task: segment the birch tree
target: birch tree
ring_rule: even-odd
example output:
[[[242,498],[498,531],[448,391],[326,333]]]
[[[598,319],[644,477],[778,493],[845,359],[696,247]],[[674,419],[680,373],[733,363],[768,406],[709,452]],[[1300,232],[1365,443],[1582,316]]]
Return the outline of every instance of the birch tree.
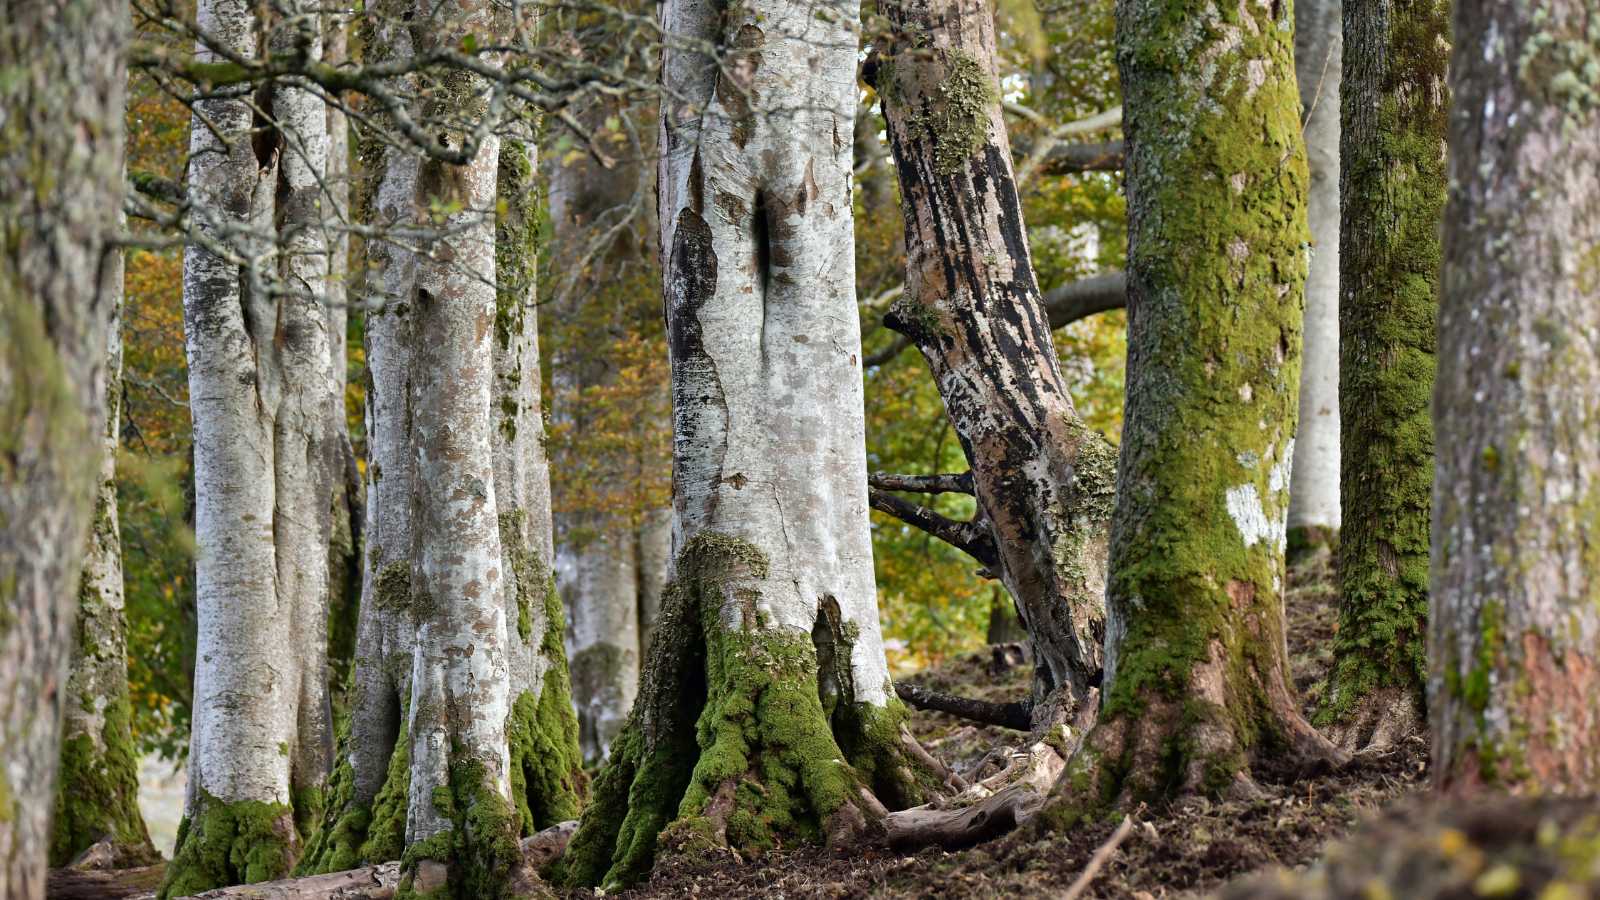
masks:
[[[1340,330],[1339,323],[1340,267],[1340,138],[1342,61],[1341,0],[1302,0],[1294,5],[1295,27],[1294,62],[1302,109],[1301,130],[1310,176],[1306,211],[1313,251],[1306,282],[1296,453],[1291,477],[1288,528],[1313,545],[1326,544],[1337,535],[1341,525],[1340,484]]]
[[[115,246],[122,177],[122,120],[128,26],[125,6],[113,0],[94,2],[0,3],[0,66],[11,75],[0,82],[0,225],[6,237],[0,263],[0,428],[6,464],[0,471],[0,642],[0,895],[30,899],[43,897],[58,770],[62,715],[79,583],[103,451],[104,394],[107,388],[106,330],[117,272],[105,262]]]
[[[1593,336],[1600,327],[1600,294],[1594,274],[1600,239],[1600,116],[1594,82],[1600,21],[1592,4],[1553,1],[1527,5],[1496,0],[1468,0],[1455,5],[1454,55],[1450,65],[1449,192],[1443,216],[1437,375],[1431,405],[1436,439],[1429,673],[1435,785],[1449,792],[1469,792],[1489,787],[1521,793],[1580,793],[1594,790],[1600,768],[1600,678],[1594,639],[1600,619],[1592,600],[1597,572],[1594,555],[1600,447],[1592,423],[1600,394],[1600,364]]]
[[[691,2],[671,2],[662,13],[666,29],[685,40],[665,55],[658,201],[674,398],[674,563],[638,699],[558,872],[571,885],[627,885],[649,869],[658,852],[722,845],[757,853],[810,829],[836,848],[857,840],[886,807],[919,803],[924,783],[900,729],[904,713],[892,695],[878,629],[867,514],[859,330],[854,299],[850,184],[857,12],[853,4],[821,5],[757,2],[722,12]],[[702,54],[707,46],[729,53],[722,66]]]
[[[245,267],[193,245],[184,254],[185,337],[194,435],[197,641],[192,733],[184,828],[159,892],[162,897],[181,896],[223,885],[265,880],[287,873],[301,850],[299,828],[306,826],[331,766],[332,740],[326,669],[330,488],[330,369],[328,319],[319,300],[327,281],[327,242],[322,227],[328,140],[323,103],[309,91],[288,85],[267,85],[253,96],[228,96],[199,101],[191,130],[190,201],[206,211],[204,229],[218,235],[236,228],[255,235],[253,264]],[[265,49],[320,56],[320,17],[298,8],[277,21],[260,21],[246,0],[203,0],[197,20],[228,48],[250,56]],[[273,289],[258,271],[275,252],[278,275],[289,289]],[[196,55],[216,62],[224,57],[202,42]]]
[[[1309,237],[1305,218],[1308,175],[1298,129],[1299,98],[1292,69],[1292,6],[1247,5],[1223,14],[1212,5],[1121,0],[1117,8],[1117,48],[1124,98],[1129,229],[1129,316],[1127,398],[1110,543],[1103,703],[1098,722],[1065,772],[1043,821],[1059,829],[1108,807],[1184,792],[1253,796],[1250,758],[1270,742],[1298,754],[1336,759],[1340,754],[1302,719],[1289,679],[1282,604],[1286,517],[1299,379],[1302,299]]]
[[[101,449],[93,519],[79,587],[76,636],[63,709],[61,772],[57,787],[50,856],[51,866],[61,867],[96,844],[104,841],[108,867],[125,868],[152,864],[159,860],[137,803],[138,761],[131,725],[132,710],[128,682],[122,558],[115,478],[120,435],[124,253],[117,249],[106,254],[103,290],[111,313],[106,331],[106,386]]]
[[[920,479],[873,476],[873,507],[919,525],[970,553],[1008,588],[1034,648],[1035,682],[1029,698],[1005,723],[1033,731],[1038,740],[1058,729],[1063,749],[1079,735],[1071,725],[1080,709],[1092,711],[1102,663],[1106,547],[1115,469],[1113,448],[1078,418],[1061,371],[1043,301],[1033,270],[1000,102],[992,9],[980,0],[951,3],[911,1],[881,7],[899,34],[912,35],[882,49],[875,72],[901,189],[907,258],[906,290],[884,323],[912,340],[924,354],[972,469],[968,474]],[[976,495],[979,513],[971,523],[953,522],[884,492],[890,488],[963,492]],[[1052,777],[1065,760],[1057,757],[1049,768]]]
[[[1430,513],[1433,472],[1433,428],[1427,403],[1433,382],[1439,260],[1438,221],[1446,190],[1445,144],[1448,122],[1449,7],[1444,3],[1347,1],[1344,14],[1343,224],[1341,230],[1341,421],[1344,432],[1341,499],[1346,512],[1339,547],[1339,627],[1334,638],[1334,663],[1316,722],[1333,741],[1348,750],[1385,747],[1424,726]]]

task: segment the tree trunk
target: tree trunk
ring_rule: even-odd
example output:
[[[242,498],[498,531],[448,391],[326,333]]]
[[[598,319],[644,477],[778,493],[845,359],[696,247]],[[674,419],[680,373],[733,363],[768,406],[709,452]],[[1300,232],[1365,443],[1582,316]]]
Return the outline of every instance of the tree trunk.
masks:
[[[1097,724],[1065,774],[1043,819],[1058,829],[1105,808],[1182,792],[1253,794],[1249,759],[1259,748],[1276,745],[1295,753],[1337,758],[1341,755],[1304,721],[1289,683],[1282,600],[1289,478],[1296,421],[1302,301],[1308,233],[1305,220],[1308,175],[1298,130],[1299,99],[1293,77],[1291,6],[1246,5],[1225,21],[1213,6],[1120,0],[1116,15],[1127,150],[1129,333],[1127,401],[1111,540],[1104,704]]]
[[[1340,332],[1339,328],[1341,52],[1341,0],[1300,0],[1295,5],[1295,66],[1302,112],[1302,136],[1310,174],[1307,217],[1314,252],[1306,279],[1298,418],[1287,525],[1314,545],[1332,540],[1340,528]]]
[[[586,516],[566,514],[567,539],[557,560],[558,586],[572,617],[567,630],[571,653],[574,699],[577,708],[581,753],[586,760],[605,760],[637,695],[641,664],[639,653],[637,543],[633,533],[608,533],[607,525],[620,529],[619,517],[595,513]],[[581,543],[571,537],[575,518],[589,535]]]
[[[1345,227],[1341,233],[1341,423],[1345,431],[1342,500],[1348,512],[1339,547],[1340,619],[1334,642],[1335,659],[1317,722],[1333,741],[1348,750],[1389,746],[1424,726],[1431,492],[1433,481],[1433,429],[1427,405],[1435,370],[1436,287],[1440,261],[1437,225],[1447,189],[1443,148],[1448,126],[1449,5],[1438,0],[1346,0],[1342,143]]]
[[[280,85],[257,92],[256,103],[271,119],[261,122],[244,99],[200,100],[192,130],[189,196],[214,223],[226,219],[266,232],[281,228],[282,248],[264,244],[251,250],[264,260],[279,259],[277,276],[288,292],[268,292],[264,273],[226,262],[193,245],[186,250],[184,285],[185,333],[194,435],[195,473],[197,648],[186,820],[159,893],[165,899],[225,885],[271,879],[286,874],[301,850],[297,825],[308,825],[331,761],[332,737],[327,697],[326,636],[331,487],[330,478],[328,320],[316,297],[326,288],[327,249],[320,222],[328,144],[322,103],[310,92]],[[245,54],[257,53],[259,24],[244,0],[203,0],[197,16],[221,41]],[[201,45],[200,59],[220,58]],[[220,141],[207,122],[230,140]],[[319,57],[320,42],[306,51]]]
[[[1068,724],[1101,675],[1106,545],[1114,478],[1114,449],[1078,418],[1060,368],[1030,255],[999,96],[992,10],[981,0],[907,0],[883,8],[890,20],[905,31],[922,35],[921,46],[899,40],[878,58],[877,83],[888,116],[890,144],[901,189],[908,262],[906,291],[886,319],[887,326],[911,338],[923,352],[970,464],[980,519],[998,554],[994,570],[1010,592],[1034,648],[1033,725],[1037,736]]]
[[[104,295],[111,311],[106,333],[106,383],[102,445],[93,521],[78,594],[77,634],[63,708],[63,743],[55,806],[50,865],[59,868],[96,843],[106,842],[112,868],[134,868],[160,862],[137,804],[138,758],[131,732],[132,711],[128,683],[122,559],[115,480],[121,405],[124,253],[113,249],[105,255]]]
[[[1491,0],[1456,3],[1448,197],[1444,217],[1437,376],[1432,407],[1437,443],[1434,503],[1430,692],[1435,784],[1455,793],[1490,787],[1530,793],[1588,793],[1600,785],[1600,665],[1595,644],[1600,618],[1592,599],[1600,573],[1591,548],[1599,538],[1600,444],[1592,424],[1600,398],[1600,361],[1593,337],[1600,328],[1600,299],[1595,274],[1600,232],[1600,122],[1590,76],[1593,70],[1600,17],[1592,4],[1556,1],[1534,6]]]
[[[813,9],[761,0],[724,13],[676,0],[664,9],[663,22],[675,35],[713,43],[738,58],[720,71],[696,53],[671,51],[664,58],[663,81],[696,117],[680,121],[678,102],[663,108],[658,209],[666,256],[665,288],[674,399],[674,562],[638,700],[595,785],[595,796],[559,869],[569,885],[629,885],[651,867],[659,846],[673,853],[723,845],[754,853],[810,831],[838,848],[859,838],[888,805],[918,803],[929,777],[899,738],[904,710],[892,696],[878,625],[867,513],[859,328],[854,300],[850,141],[855,107],[856,10],[849,4],[819,18]]]
[[[7,237],[0,259],[0,440],[6,462],[0,473],[0,648],[0,895],[27,900],[43,897],[58,773],[61,719],[76,617],[74,613],[103,451],[101,420],[108,377],[105,329],[120,271],[112,261],[121,194],[123,98],[128,21],[125,5],[111,0],[65,3],[0,2],[0,67],[9,74],[0,84],[0,109],[7,110],[0,136],[0,227]]]

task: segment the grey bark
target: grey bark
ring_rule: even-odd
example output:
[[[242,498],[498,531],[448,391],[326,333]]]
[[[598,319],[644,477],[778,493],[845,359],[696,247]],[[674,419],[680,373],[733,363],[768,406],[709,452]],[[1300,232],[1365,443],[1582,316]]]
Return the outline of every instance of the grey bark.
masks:
[[[1299,417],[1290,490],[1288,528],[1317,526],[1337,531],[1340,525],[1339,368],[1340,85],[1342,74],[1342,21],[1340,0],[1301,0],[1295,4],[1295,66],[1303,113],[1302,133],[1311,176],[1307,213],[1314,251],[1306,283]]]
[[[7,623],[0,631],[0,896],[42,898],[56,784],[61,717],[77,590],[101,450],[101,413],[107,382],[105,327],[111,310],[104,259],[115,238],[121,193],[123,92],[128,24],[124,5],[113,0],[56,2],[0,2],[0,68],[10,74],[0,85],[0,226],[7,238],[0,256],[0,377],[0,437],[8,464],[0,474],[0,621]]]
[[[1449,189],[1443,220],[1437,371],[1432,408],[1436,438],[1429,671],[1435,784],[1461,793],[1492,786],[1520,792],[1581,793],[1600,785],[1600,615],[1593,602],[1600,566],[1591,550],[1600,532],[1600,437],[1592,426],[1600,398],[1600,281],[1596,280],[1596,247],[1600,245],[1600,117],[1591,81],[1600,17],[1592,3],[1563,0],[1526,4],[1498,0],[1466,0],[1455,5],[1454,55],[1450,67]]]

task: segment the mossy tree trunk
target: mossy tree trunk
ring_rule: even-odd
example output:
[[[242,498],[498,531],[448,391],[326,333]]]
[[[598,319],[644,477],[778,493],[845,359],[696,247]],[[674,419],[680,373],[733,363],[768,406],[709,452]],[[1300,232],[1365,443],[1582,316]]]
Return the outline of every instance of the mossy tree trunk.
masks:
[[[0,107],[7,111],[0,134],[0,328],[0,535],[0,740],[0,895],[33,900],[44,896],[57,784],[64,690],[74,638],[78,590],[103,457],[102,425],[109,374],[106,330],[121,269],[112,263],[121,197],[125,67],[129,24],[125,4],[111,0],[41,3],[14,0],[0,4]]]
[[[1600,397],[1600,279],[1600,113],[1593,77],[1600,54],[1600,14],[1591,2],[1467,0],[1455,4],[1454,54],[1450,67],[1449,196],[1444,210],[1437,377],[1431,402],[1436,442],[1429,676],[1435,783],[1448,792],[1492,787],[1527,793],[1588,793],[1600,786],[1600,612],[1593,602],[1600,570],[1593,548],[1600,539],[1600,442],[1593,424]]]
[[[296,87],[263,86],[252,104],[242,99],[201,100],[192,134],[189,197],[203,209],[202,228],[218,229],[225,220],[283,236],[278,277],[289,290],[268,292],[264,276],[192,246],[186,250],[184,277],[185,334],[194,433],[197,645],[186,820],[159,894],[179,897],[218,886],[277,878],[289,871],[301,849],[300,829],[313,824],[333,753],[326,666],[332,443],[328,431],[331,404],[328,320],[320,299],[327,282],[327,244],[321,223],[328,145],[326,116],[320,98]],[[247,54],[258,52],[262,31],[271,32],[274,52],[291,52],[296,36],[272,30],[244,0],[205,0],[198,16],[225,45]],[[296,50],[320,57],[320,40]],[[269,260],[274,249],[264,241],[257,252]],[[201,58],[217,58],[217,52],[200,46]]]
[[[636,459],[631,458],[637,435],[666,430],[666,422],[651,416],[620,424],[608,401],[621,377],[613,351],[619,334],[641,334],[660,318],[657,233],[651,201],[654,178],[647,165],[654,152],[653,116],[638,107],[603,101],[580,114],[585,126],[604,131],[606,119],[627,120],[638,146],[625,145],[627,158],[608,170],[590,155],[554,154],[548,163],[555,297],[561,318],[553,378],[556,382],[553,414],[567,435],[560,448],[562,472],[556,567],[559,588],[569,616],[567,633],[583,756],[591,760],[604,759],[633,706],[647,642],[641,613],[658,604],[661,578],[645,578],[650,571],[664,572],[670,550],[661,534],[662,509],[637,510]]]
[[[1117,53],[1124,95],[1129,219],[1129,346],[1127,400],[1111,539],[1104,702],[1098,723],[1066,771],[1044,820],[1059,828],[1107,807],[1184,792],[1251,794],[1250,759],[1256,752],[1341,756],[1302,719],[1289,679],[1282,600],[1289,478],[1296,421],[1302,303],[1309,235],[1305,220],[1308,174],[1298,128],[1300,103],[1293,71],[1293,5],[1247,4],[1220,10],[1211,4],[1120,0],[1117,9]]]
[[[319,874],[403,858],[402,892],[478,897],[533,890],[516,837],[576,816],[585,790],[561,637],[563,615],[552,585],[548,468],[544,455],[534,290],[538,190],[526,140],[487,142],[470,166],[450,166],[378,144],[362,148],[364,158],[382,161],[367,170],[355,213],[357,221],[430,229],[430,220],[414,220],[415,210],[460,203],[447,224],[449,252],[414,253],[397,242],[366,248],[384,304],[367,317],[368,538],[354,672],[348,744],[329,791],[330,808],[298,871]],[[444,21],[453,29],[497,25],[487,4],[434,5],[397,0],[377,6],[362,37],[370,60],[391,59],[459,38],[459,31],[415,28],[410,21]],[[449,74],[441,81],[408,84],[429,102],[471,107],[477,87]]]
[[[1036,734],[1067,725],[1099,680],[1102,667],[1106,549],[1115,473],[1113,447],[1078,418],[1062,374],[1031,259],[1000,100],[992,9],[982,0],[904,0],[881,7],[902,34],[918,36],[880,49],[876,74],[901,193],[908,263],[906,289],[884,324],[914,340],[928,363],[971,467],[971,488],[979,502],[975,533],[986,535],[979,558],[1009,591],[1034,647],[1033,723]]]
[[[57,789],[50,863],[59,868],[95,843],[108,840],[116,868],[149,865],[159,860],[137,803],[138,759],[133,742],[127,669],[122,558],[115,480],[121,402],[124,253],[115,250],[106,255],[104,293],[111,312],[106,334],[106,387],[101,454],[94,515],[79,588],[77,632],[64,704],[60,778]]]
[[[1444,148],[1448,123],[1449,5],[1439,0],[1346,0],[1344,18],[1343,228],[1341,232],[1341,419],[1344,435],[1341,494],[1346,514],[1339,548],[1340,620],[1334,643],[1335,660],[1316,722],[1333,741],[1348,750],[1389,745],[1424,726],[1431,492],[1433,480],[1433,432],[1428,399],[1433,384],[1439,255],[1438,222],[1446,191]]]
[[[1307,274],[1295,460],[1291,477],[1288,528],[1312,545],[1336,543],[1341,521],[1340,484],[1340,242],[1341,0],[1301,0],[1295,3],[1295,64],[1303,126],[1301,130],[1310,176],[1306,216],[1314,251]]]
[[[806,835],[843,848],[864,834],[885,809],[920,802],[924,779],[900,735],[904,713],[892,693],[878,627],[867,512],[859,333],[853,287],[851,163],[857,11],[851,3],[820,10],[762,0],[721,13],[694,2],[673,2],[663,12],[669,31],[720,47],[733,58],[720,70],[692,51],[670,51],[664,59],[664,83],[703,114],[680,120],[677,105],[663,110],[658,205],[666,257],[665,289],[674,403],[674,566],[636,705],[595,785],[595,796],[561,864],[561,879],[572,885],[627,885],[649,870],[659,850],[688,854],[723,845],[754,853]]]

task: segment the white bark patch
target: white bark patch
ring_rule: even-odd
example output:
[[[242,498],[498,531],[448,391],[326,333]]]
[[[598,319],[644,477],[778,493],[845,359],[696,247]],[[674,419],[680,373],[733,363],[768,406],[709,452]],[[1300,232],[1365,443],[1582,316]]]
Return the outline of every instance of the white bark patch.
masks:
[[[1225,490],[1225,507],[1236,525],[1247,548],[1272,539],[1280,551],[1286,548],[1287,517],[1277,496],[1288,486],[1292,464],[1294,442],[1290,441],[1281,460],[1268,471],[1269,499],[1276,514],[1269,515],[1254,480]],[[1258,460],[1253,452],[1246,451],[1238,456],[1241,465],[1253,469]]]

